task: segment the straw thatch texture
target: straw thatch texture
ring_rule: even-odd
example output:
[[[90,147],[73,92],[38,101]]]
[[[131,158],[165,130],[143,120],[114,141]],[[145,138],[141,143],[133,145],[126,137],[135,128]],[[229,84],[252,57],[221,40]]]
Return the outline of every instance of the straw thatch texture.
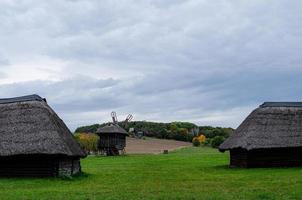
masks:
[[[33,95],[24,97],[9,99],[4,99],[0,100],[0,156],[32,155],[33,154],[58,155],[76,157],[85,157],[85,154],[73,137],[72,134],[62,120],[57,115],[47,104],[45,100],[36,95]]]
[[[227,140],[219,147],[220,151],[235,149],[239,148],[244,149],[249,151],[255,149],[290,148],[297,148],[302,147],[302,110],[301,103],[296,102],[292,104],[291,103],[269,102],[270,103],[265,103],[251,113]]]
[[[99,134],[104,134],[117,133],[127,135],[129,134],[122,128],[118,125],[116,124],[112,124],[112,123],[110,124],[105,126],[98,129],[96,133]]]

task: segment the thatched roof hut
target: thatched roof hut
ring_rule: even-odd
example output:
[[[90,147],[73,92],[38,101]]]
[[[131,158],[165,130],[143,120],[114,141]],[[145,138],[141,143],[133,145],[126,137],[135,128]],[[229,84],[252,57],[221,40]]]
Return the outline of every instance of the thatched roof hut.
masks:
[[[220,151],[224,151],[229,150],[231,158],[230,164],[233,166],[250,167],[286,166],[301,166],[302,164],[302,102],[266,102],[253,111],[242,123],[235,131],[219,148]]]
[[[116,124],[111,123],[103,127],[101,127],[98,129],[97,130],[97,134],[113,134],[118,133],[124,135],[128,135],[128,133],[122,128],[118,125]]]
[[[119,151],[124,150],[124,149],[126,145],[126,136],[128,136],[128,133],[122,128],[117,124],[113,123],[111,123],[107,125],[98,129],[96,133],[97,134],[100,136],[99,145],[99,149],[105,152],[106,152],[107,155],[118,155],[119,153]]]
[[[0,175],[11,176],[56,176],[61,174],[70,175],[80,172],[80,159],[86,156],[79,145],[75,140],[72,134],[64,123],[50,107],[44,99],[37,95],[31,95],[22,97],[7,99],[0,99]]]

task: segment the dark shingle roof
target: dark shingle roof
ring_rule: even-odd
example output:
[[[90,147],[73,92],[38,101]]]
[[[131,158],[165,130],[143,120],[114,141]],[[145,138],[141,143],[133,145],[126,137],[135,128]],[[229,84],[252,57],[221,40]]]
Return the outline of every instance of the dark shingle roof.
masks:
[[[126,135],[128,135],[128,133],[122,128],[118,125],[116,124],[112,124],[112,123],[110,124],[105,126],[98,129],[96,133],[98,134],[109,133],[118,133]]]
[[[85,157],[86,155],[74,138],[72,134],[65,124],[49,106],[44,99],[36,95],[30,95],[30,96],[8,99],[4,99],[0,105],[0,156],[24,155],[33,154],[61,155],[66,156]]]
[[[265,102],[261,105],[259,106],[263,108],[266,107],[302,107],[302,102]]]
[[[222,151],[227,150],[238,148],[242,148],[248,150],[257,149],[274,148],[297,147],[302,147],[302,107],[298,106],[284,106],[289,104],[280,103],[280,104],[275,103],[274,106],[267,106],[273,104],[266,104],[266,106],[261,106],[253,111],[242,123],[234,132],[224,143],[220,145],[219,149]]]

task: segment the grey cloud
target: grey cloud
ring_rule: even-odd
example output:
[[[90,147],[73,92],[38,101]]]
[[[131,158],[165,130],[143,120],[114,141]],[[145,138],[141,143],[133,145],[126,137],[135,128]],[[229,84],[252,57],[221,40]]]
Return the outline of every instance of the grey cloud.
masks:
[[[0,91],[1,97],[9,97],[25,95],[32,94],[38,94],[48,99],[51,105],[64,112],[88,111],[110,107],[119,106],[119,102],[112,97],[112,93],[109,89],[117,84],[119,84],[117,80],[110,79],[102,80],[93,79],[89,77],[76,77],[67,80],[59,81],[33,81],[9,84],[5,84],[0,86]],[[108,89],[110,92],[108,94]]]
[[[8,66],[10,64],[8,60],[6,59],[1,59],[1,56],[0,59],[0,79],[6,78],[7,76],[7,75],[3,70],[2,72],[3,68],[4,68]]]
[[[9,61],[6,59],[0,59],[0,66],[5,66],[9,65]]]
[[[178,76],[174,75],[175,80],[170,80],[166,82],[163,76],[152,76],[137,80],[131,84],[127,84],[127,81],[119,80],[100,80],[84,77],[74,77],[73,79],[56,82],[35,81],[5,85],[0,86],[1,96],[15,96],[23,94],[37,93],[47,98],[50,104],[60,113],[64,115],[80,115],[75,119],[80,122],[86,119],[81,119],[81,113],[98,112],[115,110],[121,113],[132,113],[143,118],[139,120],[147,119],[152,120],[182,119],[182,120],[208,116],[216,112],[221,112],[222,114],[230,109],[238,108],[243,106],[258,105],[264,101],[273,100],[298,100],[302,97],[299,93],[300,72],[299,70],[294,73],[279,71],[254,72],[250,71],[240,76],[238,74],[228,75],[218,74],[214,77],[205,77],[201,78],[197,75],[186,79],[180,73]],[[73,127],[82,123],[70,121]],[[236,126],[238,122],[233,122],[229,125]],[[291,85],[286,81],[291,80]],[[179,79],[181,84],[176,83]]]
[[[302,15],[299,9],[302,5],[300,1],[276,1],[272,0],[264,1],[200,1],[196,0],[182,1],[110,1],[58,1],[47,2],[27,1],[9,3],[0,2],[0,44],[0,54],[9,59],[12,64],[20,57],[30,59],[35,56],[46,56],[51,59],[71,62],[70,65],[62,67],[62,74],[70,74],[69,78],[56,81],[44,80],[10,84],[0,86],[0,96],[15,96],[27,93],[38,93],[48,98],[50,103],[64,115],[72,127],[85,120],[80,117],[90,112],[99,112],[113,109],[122,112],[133,112],[143,119],[165,120],[170,119],[190,119],[201,120],[212,113],[229,114],[225,123],[220,119],[219,123],[236,126],[241,119],[230,117],[235,112],[242,117],[240,109],[253,107],[267,100],[301,100],[300,90],[302,58],[300,54],[302,50],[301,25]],[[104,75],[103,71],[112,71],[111,79]],[[76,76],[84,72],[85,76]],[[2,68],[8,68],[0,64]]]
[[[0,79],[7,77],[7,75],[3,72],[0,71]]]

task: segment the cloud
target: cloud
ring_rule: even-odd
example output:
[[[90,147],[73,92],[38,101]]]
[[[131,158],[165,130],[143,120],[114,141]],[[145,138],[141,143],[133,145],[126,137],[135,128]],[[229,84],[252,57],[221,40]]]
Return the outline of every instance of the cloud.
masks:
[[[0,79],[7,77],[6,76],[6,74],[0,71]]]
[[[60,114],[72,129],[79,125],[110,120],[106,113],[115,110],[124,115],[131,112],[140,120],[168,121],[173,120],[189,120],[200,124],[223,125],[236,127],[250,110],[264,101],[301,100],[299,88],[301,80],[301,71],[302,29],[300,25],[302,15],[298,8],[302,6],[299,0],[287,1],[232,1],[222,0],[213,2],[208,0],[170,1],[111,1],[64,1],[59,0],[50,2],[24,1],[0,1],[0,12],[0,93],[3,97],[37,93],[47,98],[49,102]],[[7,63],[1,64],[6,59]]]
[[[61,81],[44,81],[40,80],[23,82],[10,84],[5,84],[0,86],[0,96],[11,96],[33,94],[39,94],[44,97],[48,99],[50,103],[54,105],[63,111],[70,111],[74,112],[80,110],[91,111],[89,110],[98,109],[110,106],[118,106],[117,102],[113,100],[109,95],[113,95],[111,91],[108,95],[108,90],[119,82],[112,79],[99,80],[88,77],[75,77],[72,79],[68,79]],[[99,103],[96,102],[103,102]]]

